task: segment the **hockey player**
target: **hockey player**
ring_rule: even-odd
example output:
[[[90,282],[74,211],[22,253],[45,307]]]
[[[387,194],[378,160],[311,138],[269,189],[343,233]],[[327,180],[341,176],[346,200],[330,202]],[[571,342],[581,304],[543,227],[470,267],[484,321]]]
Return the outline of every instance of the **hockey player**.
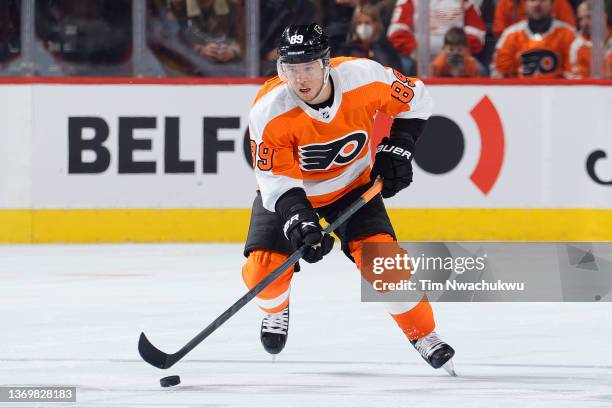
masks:
[[[342,250],[361,269],[361,246],[367,242],[395,242],[395,235],[382,199],[393,196],[412,182],[412,156],[416,143],[431,113],[432,101],[422,82],[367,59],[331,58],[328,39],[319,24],[290,26],[283,32],[278,52],[278,76],[267,81],[257,95],[250,113],[249,124],[253,162],[258,188],[253,205],[248,236],[244,251],[247,260],[242,270],[243,280],[250,289],[283,262],[291,252],[304,244],[310,246],[302,258],[309,263],[319,262],[333,248],[334,238],[322,232],[319,216],[332,223],[338,213],[368,188],[375,177],[381,176],[383,180],[382,194],[373,199],[336,231],[341,241]],[[398,325],[425,360],[436,369],[452,359],[455,351],[434,332],[435,325],[431,307],[425,296],[415,303],[388,303],[388,310]],[[272,354],[281,353],[288,336],[290,283],[294,271],[292,267],[257,296],[258,305],[265,313],[261,327],[261,341],[266,351]],[[380,110],[395,117],[389,137],[384,138],[379,146],[372,169],[369,145],[375,113]]]

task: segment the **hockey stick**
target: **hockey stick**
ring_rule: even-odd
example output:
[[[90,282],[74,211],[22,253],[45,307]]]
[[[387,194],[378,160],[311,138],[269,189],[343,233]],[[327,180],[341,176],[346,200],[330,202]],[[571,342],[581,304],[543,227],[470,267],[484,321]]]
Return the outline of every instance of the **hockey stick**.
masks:
[[[142,332],[139,339],[138,350],[141,356],[145,361],[154,366],[161,369],[168,369],[181,359],[198,345],[270,284],[301,258],[306,247],[302,246],[289,256],[285,261],[238,300],[177,352],[173,354],[168,354],[158,349],[147,339],[146,335]],[[324,229],[324,233],[331,233],[341,225],[351,216],[380,192],[382,188],[382,181],[378,178],[371,187],[365,192],[354,202],[341,213],[335,221]]]

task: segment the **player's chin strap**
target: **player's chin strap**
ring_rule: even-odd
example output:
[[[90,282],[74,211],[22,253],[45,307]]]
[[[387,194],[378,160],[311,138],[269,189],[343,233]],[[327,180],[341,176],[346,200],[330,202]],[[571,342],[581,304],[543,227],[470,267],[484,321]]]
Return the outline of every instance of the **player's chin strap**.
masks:
[[[280,63],[280,59],[281,58],[277,59],[277,73],[279,77],[279,79],[283,82],[287,82],[288,80],[281,62]]]
[[[318,98],[325,88],[328,82],[330,74],[330,67],[329,62],[326,63],[321,60],[320,61],[323,66],[321,67],[325,70],[324,75],[324,80],[322,85],[319,91],[313,98],[313,100],[317,98]]]

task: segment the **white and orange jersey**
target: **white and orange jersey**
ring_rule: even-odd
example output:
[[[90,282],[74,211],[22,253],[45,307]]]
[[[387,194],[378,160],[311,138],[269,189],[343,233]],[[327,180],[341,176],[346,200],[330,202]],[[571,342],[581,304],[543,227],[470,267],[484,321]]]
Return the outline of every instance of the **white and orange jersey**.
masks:
[[[569,58],[571,70],[571,78],[574,79],[590,78],[591,68],[591,56],[592,42],[581,33],[579,33],[571,45],[569,53]],[[610,77],[612,74],[612,37],[609,37],[604,50],[604,55],[603,64],[604,62],[603,73],[604,77]]]
[[[428,119],[432,111],[432,100],[424,86],[423,82],[416,78],[407,77],[393,69],[384,67],[376,62],[365,58],[331,58],[330,76],[334,86],[334,99],[331,107],[317,111],[299,99],[286,83],[275,77],[267,81],[258,93],[250,113],[249,121],[250,141],[256,178],[265,208],[274,212],[277,199],[288,190],[298,187],[303,188],[315,208],[330,204],[352,189],[368,183],[371,164],[370,142],[375,114],[380,111],[397,118]]]
[[[571,45],[569,53],[569,58],[571,70],[571,78],[575,79],[588,78],[590,75],[590,63],[592,42],[579,32]]]
[[[542,34],[534,33],[529,28],[528,21],[524,20],[509,27],[504,31],[497,44],[492,63],[492,76],[514,76],[550,78],[567,76],[570,70],[569,61],[569,49],[575,37],[575,30],[566,23],[553,19],[551,26],[547,32]]]
[[[493,31],[495,38],[499,38],[504,30],[514,24],[522,20],[527,19],[526,4],[526,0],[498,0],[495,10],[495,14],[493,20]],[[576,17],[573,8],[568,0],[553,0],[551,13],[554,18],[564,22],[573,27],[576,26]]]

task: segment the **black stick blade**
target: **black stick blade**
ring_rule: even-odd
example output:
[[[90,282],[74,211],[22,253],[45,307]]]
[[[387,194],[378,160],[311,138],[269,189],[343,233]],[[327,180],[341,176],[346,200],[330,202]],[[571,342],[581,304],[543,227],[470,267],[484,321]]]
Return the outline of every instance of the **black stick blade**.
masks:
[[[169,368],[173,364],[168,364],[168,359],[169,355],[155,347],[147,338],[143,331],[139,337],[138,349],[139,353],[143,360],[152,365],[156,367],[161,369],[165,369]]]

